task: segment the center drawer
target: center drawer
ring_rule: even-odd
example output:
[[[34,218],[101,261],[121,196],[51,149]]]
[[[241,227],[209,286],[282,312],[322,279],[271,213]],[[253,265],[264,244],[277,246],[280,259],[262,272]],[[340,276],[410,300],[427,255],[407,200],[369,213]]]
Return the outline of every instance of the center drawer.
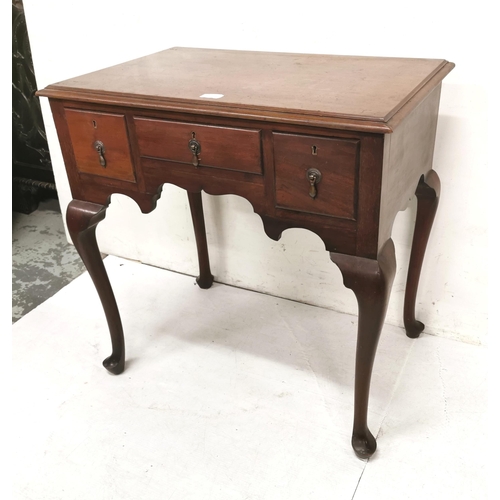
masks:
[[[140,155],[144,157],[160,159],[194,165],[199,168],[208,167],[231,170],[262,175],[261,130],[223,127],[136,117],[134,119]]]

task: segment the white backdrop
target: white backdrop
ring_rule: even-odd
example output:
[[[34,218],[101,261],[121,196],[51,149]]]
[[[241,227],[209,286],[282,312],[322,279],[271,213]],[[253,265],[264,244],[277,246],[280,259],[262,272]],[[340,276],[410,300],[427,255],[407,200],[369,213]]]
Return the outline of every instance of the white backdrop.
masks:
[[[456,67],[443,83],[434,165],[442,180],[442,197],[426,255],[417,302],[418,318],[427,325],[426,332],[474,343],[485,343],[487,334],[487,127],[487,45],[482,37],[485,11],[481,2],[454,4],[425,0],[410,4],[396,0],[333,2],[311,0],[299,4],[256,0],[248,3],[192,0],[188,2],[96,0],[70,2],[23,0],[39,89],[49,84],[175,46],[354,55],[443,58],[456,63]],[[331,262],[318,236],[304,230],[287,230],[278,243],[266,238],[260,221],[248,202],[235,196],[204,197],[212,271],[217,281],[354,314],[358,311],[353,293],[343,287],[340,271]],[[155,212],[143,216],[133,200],[114,194],[105,221],[98,226],[98,238],[102,251],[193,275],[197,273],[195,242],[185,192],[166,184]],[[392,234],[397,248],[398,268],[386,322],[402,326],[402,299],[416,206],[414,199],[407,211],[399,214]],[[62,211],[72,199],[54,126],[46,98],[41,101]],[[471,37],[470,26],[479,27]]]

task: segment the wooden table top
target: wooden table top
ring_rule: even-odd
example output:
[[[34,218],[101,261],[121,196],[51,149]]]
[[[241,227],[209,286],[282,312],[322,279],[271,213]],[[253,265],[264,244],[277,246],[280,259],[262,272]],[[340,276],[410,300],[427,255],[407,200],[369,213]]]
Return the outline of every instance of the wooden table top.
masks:
[[[141,58],[51,85],[37,94],[48,97],[70,99],[85,99],[92,102],[166,108],[216,109],[224,115],[239,111],[259,117],[284,116],[288,114],[323,117],[342,121],[371,122],[375,128],[382,129],[409,101],[422,98],[453,69],[454,64],[441,59],[386,58],[240,51],[175,47]],[[220,98],[202,97],[207,94],[221,94]]]

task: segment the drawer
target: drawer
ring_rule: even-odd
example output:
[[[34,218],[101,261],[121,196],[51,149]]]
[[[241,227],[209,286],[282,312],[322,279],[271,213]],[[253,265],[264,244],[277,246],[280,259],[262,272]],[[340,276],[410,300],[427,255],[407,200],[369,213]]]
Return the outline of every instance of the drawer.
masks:
[[[273,138],[275,173],[276,207],[302,212],[351,219],[356,219],[357,189],[357,175],[359,159],[359,141],[342,139],[277,133],[273,133]],[[318,171],[321,177],[319,181],[313,182],[315,188],[311,188],[311,182],[307,173],[318,175]]]
[[[188,164],[192,164],[194,159],[189,144],[192,139],[196,140],[200,148],[198,156],[199,168],[210,167],[244,172],[256,174],[262,174],[261,134],[259,130],[222,127],[150,119],[135,117],[135,125],[140,154],[144,157],[156,158]]]
[[[77,171],[99,176],[135,182],[135,174],[131,155],[126,123],[124,115],[98,112],[93,112],[70,109],[66,109],[65,113],[75,159]],[[96,148],[98,144],[102,145],[102,157]]]

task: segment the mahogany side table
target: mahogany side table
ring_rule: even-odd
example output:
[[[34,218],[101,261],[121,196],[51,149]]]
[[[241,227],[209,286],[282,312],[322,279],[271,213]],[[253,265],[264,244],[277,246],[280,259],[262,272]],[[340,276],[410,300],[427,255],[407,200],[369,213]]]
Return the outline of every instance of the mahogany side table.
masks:
[[[440,183],[432,163],[442,79],[455,67],[446,60],[333,56],[180,48],[171,49],[49,86],[37,94],[49,98],[73,196],[67,210],[67,222],[71,237],[95,284],[105,312],[111,336],[112,354],[102,362],[111,373],[118,374],[124,370],[125,351],[122,325],[114,295],[99,253],[95,235],[96,225],[103,219],[112,193],[120,193],[131,197],[145,214],[154,209],[164,183],[172,183],[187,191],[195,232],[200,272],[197,282],[202,289],[212,285],[203,212],[201,190],[213,195],[236,194],[247,199],[262,219],[266,235],[277,241],[287,227],[306,228],[320,236],[333,262],[341,269],[345,286],[354,291],[359,308],[352,445],[359,458],[368,458],[376,450],[376,441],[367,426],[367,411],[372,367],[385,315],[396,267],[391,231],[396,214],[405,207],[415,192],[418,200],[417,216],[410,259],[404,307],[404,323],[408,337],[417,338],[425,326],[415,319],[415,302],[423,258],[439,199]]]

